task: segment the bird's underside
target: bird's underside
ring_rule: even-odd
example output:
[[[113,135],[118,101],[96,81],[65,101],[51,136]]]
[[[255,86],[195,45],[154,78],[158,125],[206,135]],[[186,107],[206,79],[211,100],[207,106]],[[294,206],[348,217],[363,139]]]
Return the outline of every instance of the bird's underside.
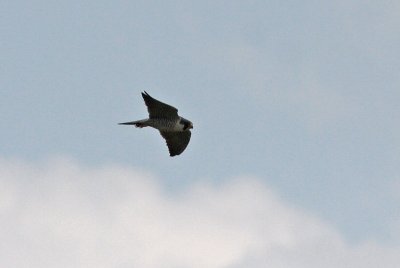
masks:
[[[180,155],[186,148],[190,140],[191,136],[191,132],[188,130],[184,131],[173,132],[167,131],[160,131],[161,136],[166,140],[166,143],[171,157],[173,156]]]
[[[145,91],[142,95],[148,110],[149,118],[120,124],[125,125],[134,125],[139,128],[148,127],[152,127],[157,129],[165,140],[169,150],[170,156],[175,156],[181,154],[186,148],[190,140],[191,136],[190,130],[193,126],[192,122],[178,115],[178,110],[174,107],[159,101],[153,98]]]

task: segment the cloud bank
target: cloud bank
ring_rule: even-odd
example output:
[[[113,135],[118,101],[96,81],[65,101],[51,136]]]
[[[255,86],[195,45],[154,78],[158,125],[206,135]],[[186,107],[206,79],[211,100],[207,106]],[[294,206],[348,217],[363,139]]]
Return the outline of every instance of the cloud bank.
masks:
[[[281,200],[275,193],[256,178],[240,177],[219,185],[198,183],[176,193],[167,192],[161,187],[160,178],[156,178],[147,172],[119,166],[96,168],[83,167],[71,161],[64,160],[50,161],[46,164],[36,164],[2,159],[0,163],[0,267],[210,267],[291,267],[336,267],[366,268],[371,267],[397,267],[400,260],[400,251],[398,247],[378,244],[372,241],[356,245],[349,245],[340,233],[326,223],[304,211]]]

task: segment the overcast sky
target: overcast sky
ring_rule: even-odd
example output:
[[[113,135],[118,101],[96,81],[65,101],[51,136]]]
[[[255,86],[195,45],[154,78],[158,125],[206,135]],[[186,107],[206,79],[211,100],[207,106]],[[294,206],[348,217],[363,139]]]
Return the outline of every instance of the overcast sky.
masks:
[[[193,1],[19,1],[2,2],[0,53],[0,267],[330,267],[397,267],[400,260],[400,23],[400,3],[396,1]],[[191,143],[182,155],[170,159],[164,140],[155,129],[137,129],[116,124],[148,117],[140,93],[144,89],[154,97],[177,107],[180,115],[194,122]]]

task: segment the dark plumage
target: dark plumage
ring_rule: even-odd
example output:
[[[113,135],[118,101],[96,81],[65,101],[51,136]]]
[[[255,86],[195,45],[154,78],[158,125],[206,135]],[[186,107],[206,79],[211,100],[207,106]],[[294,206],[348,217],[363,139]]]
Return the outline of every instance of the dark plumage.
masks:
[[[141,128],[149,126],[158,129],[161,135],[166,141],[169,150],[170,156],[180,155],[186,148],[190,140],[191,136],[190,130],[193,126],[192,122],[178,115],[178,110],[174,107],[152,98],[145,90],[142,95],[148,110],[149,118],[120,124],[125,125],[134,125],[137,127]]]

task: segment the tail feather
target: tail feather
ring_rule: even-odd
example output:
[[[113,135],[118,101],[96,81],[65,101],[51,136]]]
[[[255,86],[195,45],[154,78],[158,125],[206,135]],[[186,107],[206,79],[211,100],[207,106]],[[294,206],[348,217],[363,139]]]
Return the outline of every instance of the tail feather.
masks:
[[[146,124],[147,120],[148,119],[142,119],[144,120],[131,121],[133,122],[118,123],[121,125],[135,125],[135,127],[141,128],[149,126]]]

